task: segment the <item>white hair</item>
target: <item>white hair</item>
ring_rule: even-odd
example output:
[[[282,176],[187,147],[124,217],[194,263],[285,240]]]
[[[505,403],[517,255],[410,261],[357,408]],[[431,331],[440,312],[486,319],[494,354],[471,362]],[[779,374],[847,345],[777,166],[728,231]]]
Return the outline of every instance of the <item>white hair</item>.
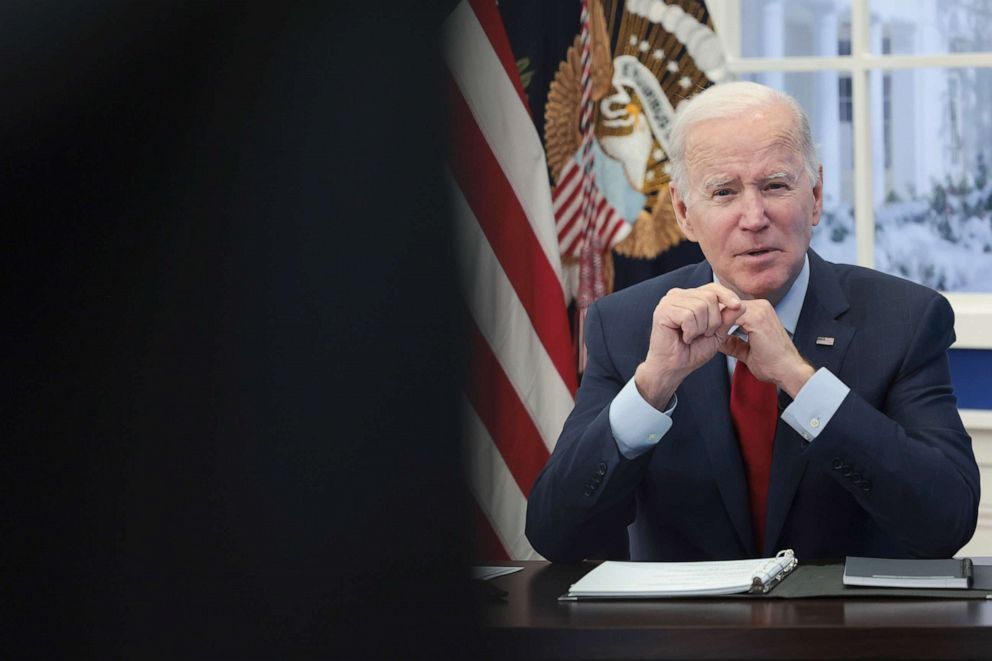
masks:
[[[688,199],[689,187],[685,150],[687,133],[692,126],[710,119],[729,119],[737,117],[750,110],[776,105],[785,106],[793,118],[791,131],[802,154],[806,173],[811,186],[815,186],[819,179],[819,161],[812,137],[808,118],[804,110],[794,98],[788,94],[754,82],[736,81],[712,86],[683,103],[678,107],[669,138],[669,156],[672,181],[684,199]]]

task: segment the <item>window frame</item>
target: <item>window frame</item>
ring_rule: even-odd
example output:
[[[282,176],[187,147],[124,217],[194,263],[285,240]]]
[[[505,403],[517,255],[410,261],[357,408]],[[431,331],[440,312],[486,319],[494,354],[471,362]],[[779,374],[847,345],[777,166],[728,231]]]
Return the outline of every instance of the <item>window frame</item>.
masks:
[[[741,56],[741,0],[707,0],[706,4],[725,49],[727,70],[732,75],[769,72],[805,72],[834,71],[851,76],[851,88],[854,171],[859,173],[854,180],[854,204],[856,257],[858,265],[874,267],[874,210],[872,202],[873,175],[870,94],[870,75],[876,71],[923,68],[992,68],[992,52],[977,52],[927,55],[897,55],[872,53],[870,48],[871,0],[851,0],[851,55],[825,56],[757,58]],[[957,340],[953,348],[992,349],[992,293],[942,292],[954,309]]]

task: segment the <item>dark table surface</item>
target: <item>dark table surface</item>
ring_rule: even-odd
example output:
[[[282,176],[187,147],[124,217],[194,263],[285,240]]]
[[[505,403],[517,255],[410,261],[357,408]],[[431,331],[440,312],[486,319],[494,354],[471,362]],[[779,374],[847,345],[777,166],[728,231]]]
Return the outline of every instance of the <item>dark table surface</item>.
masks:
[[[720,598],[603,602],[560,602],[556,599],[575,581],[594,567],[594,563],[562,564],[532,561],[501,563],[525,568],[521,571],[490,580],[492,585],[508,593],[503,599],[487,598],[483,607],[485,643],[494,658],[602,659],[647,658],[929,658],[933,659],[978,658],[992,659],[992,600],[938,599],[894,597],[766,598]]]

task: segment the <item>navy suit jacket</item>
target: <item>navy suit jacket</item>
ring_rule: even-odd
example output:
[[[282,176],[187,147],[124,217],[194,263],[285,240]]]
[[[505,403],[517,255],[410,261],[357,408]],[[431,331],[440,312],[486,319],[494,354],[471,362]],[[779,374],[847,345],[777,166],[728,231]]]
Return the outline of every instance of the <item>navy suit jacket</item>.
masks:
[[[975,530],[979,498],[979,475],[970,440],[962,425],[950,381],[946,350],[954,340],[953,313],[946,299],[930,289],[868,269],[828,263],[809,250],[810,282],[794,336],[798,351],[815,367],[825,367],[852,389],[830,421],[811,444],[780,419],[774,442],[765,538],[759,549],[753,538],[745,473],[729,410],[729,382],[725,356],[720,353],[681,383],[671,429],[654,448],[631,461],[620,454],[609,424],[609,405],[647,355],[653,310],[669,288],[693,288],[712,282],[712,270],[706,262],[674,271],[607,296],[590,307],[586,324],[588,363],[575,404],[550,459],[533,486],[527,510],[527,536],[535,549],[550,560],[617,558],[663,561],[731,559],[772,555],[781,548],[793,548],[799,558],[838,558],[848,555],[892,557],[949,557],[968,541]],[[833,345],[816,343],[817,337],[833,337]],[[790,403],[782,393],[780,408]]]

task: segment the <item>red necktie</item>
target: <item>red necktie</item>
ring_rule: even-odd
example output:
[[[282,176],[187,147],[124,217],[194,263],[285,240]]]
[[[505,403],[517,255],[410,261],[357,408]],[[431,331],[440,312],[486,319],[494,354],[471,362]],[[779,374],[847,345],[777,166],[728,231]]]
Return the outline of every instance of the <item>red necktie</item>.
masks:
[[[730,412],[738,437],[748,483],[753,526],[759,555],[761,554],[764,541],[766,506],[772,459],[772,451],[778,415],[777,406],[777,389],[774,383],[760,382],[742,361],[737,361],[733,376],[730,399]]]

